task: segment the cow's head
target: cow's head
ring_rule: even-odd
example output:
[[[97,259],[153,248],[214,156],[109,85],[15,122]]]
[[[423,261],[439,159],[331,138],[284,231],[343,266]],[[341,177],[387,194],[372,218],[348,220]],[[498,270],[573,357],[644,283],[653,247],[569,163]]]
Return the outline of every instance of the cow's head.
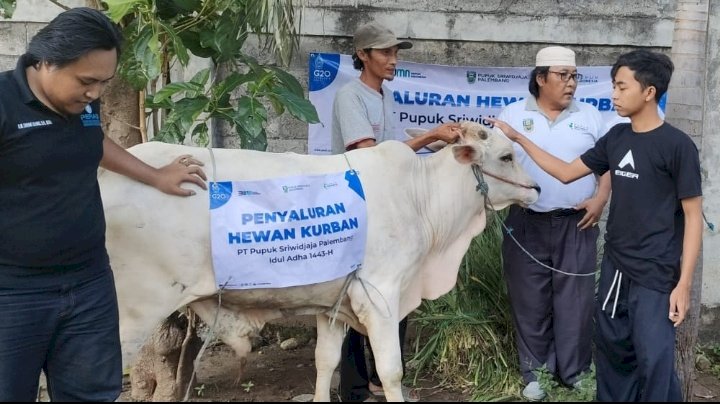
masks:
[[[461,123],[462,135],[456,144],[451,147],[455,158],[458,162],[469,165],[476,164],[481,169],[480,182],[485,181],[487,185],[489,200],[495,210],[499,210],[515,203],[526,206],[535,202],[539,195],[540,189],[536,182],[527,174],[516,160],[512,142],[497,128],[489,128],[476,122],[466,121]]]

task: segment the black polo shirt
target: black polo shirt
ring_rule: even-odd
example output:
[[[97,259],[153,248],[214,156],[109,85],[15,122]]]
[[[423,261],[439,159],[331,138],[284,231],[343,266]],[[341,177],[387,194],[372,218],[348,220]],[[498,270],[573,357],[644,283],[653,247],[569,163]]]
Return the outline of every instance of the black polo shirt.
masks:
[[[97,177],[97,170],[103,154],[104,134],[100,125],[98,101],[89,105],[81,115],[65,117],[45,107],[33,94],[28,84],[25,69],[28,64],[24,56],[19,59],[15,70],[0,73],[0,283],[13,285],[13,279],[61,273],[86,272],[83,268],[107,265],[107,255],[105,249],[105,221]]]

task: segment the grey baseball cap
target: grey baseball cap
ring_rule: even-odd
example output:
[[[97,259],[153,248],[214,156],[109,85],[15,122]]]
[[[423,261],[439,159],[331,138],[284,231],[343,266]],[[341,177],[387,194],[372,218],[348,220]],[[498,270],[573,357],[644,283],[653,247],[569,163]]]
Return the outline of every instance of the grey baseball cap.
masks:
[[[406,41],[398,40],[394,33],[389,29],[375,22],[372,22],[358,27],[354,35],[354,43],[355,49],[386,49],[397,45],[399,49],[408,49],[412,47],[412,43]]]

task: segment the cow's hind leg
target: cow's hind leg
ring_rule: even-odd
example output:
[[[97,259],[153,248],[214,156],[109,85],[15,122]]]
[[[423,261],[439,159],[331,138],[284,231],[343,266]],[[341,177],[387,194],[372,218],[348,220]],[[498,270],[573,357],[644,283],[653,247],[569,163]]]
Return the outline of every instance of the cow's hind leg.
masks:
[[[314,402],[330,402],[330,391],[332,375],[340,360],[342,343],[345,332],[344,322],[336,322],[332,327],[329,323],[329,317],[321,313],[317,317],[317,341],[315,351],[316,379]]]

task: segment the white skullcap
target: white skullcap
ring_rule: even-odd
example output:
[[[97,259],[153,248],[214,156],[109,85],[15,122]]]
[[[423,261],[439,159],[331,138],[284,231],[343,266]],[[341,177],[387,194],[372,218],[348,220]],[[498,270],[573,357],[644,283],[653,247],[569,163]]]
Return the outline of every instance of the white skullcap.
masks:
[[[559,46],[550,46],[542,49],[537,53],[535,66],[576,66],[575,59],[575,53],[571,50],[567,48]]]

